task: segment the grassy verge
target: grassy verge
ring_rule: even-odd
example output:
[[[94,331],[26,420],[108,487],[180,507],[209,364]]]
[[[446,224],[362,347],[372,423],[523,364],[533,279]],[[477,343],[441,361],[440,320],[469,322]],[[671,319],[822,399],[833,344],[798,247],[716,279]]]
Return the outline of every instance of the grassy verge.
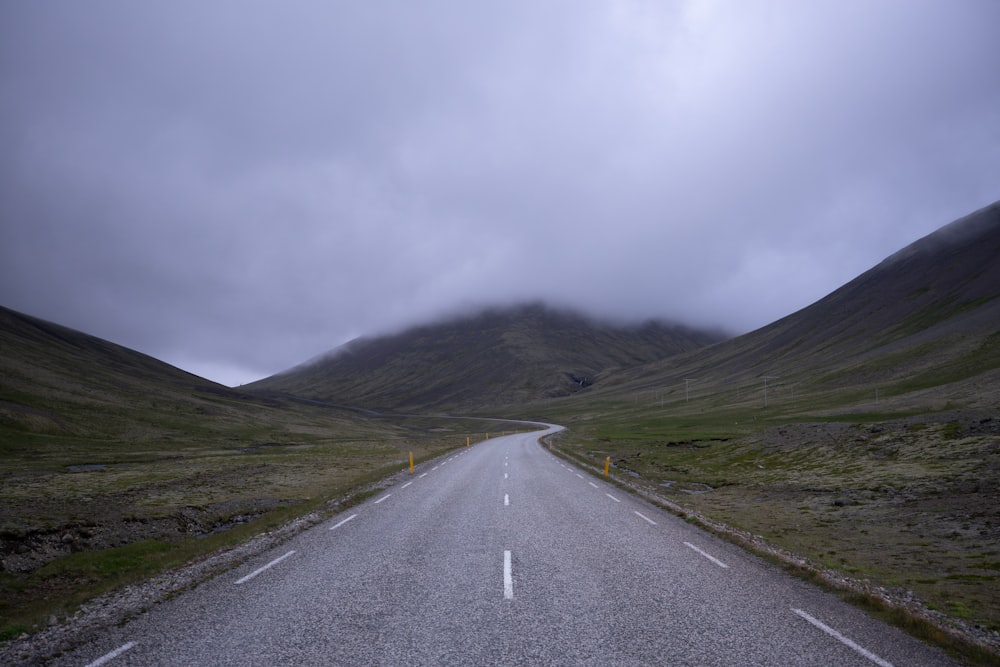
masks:
[[[818,419],[799,414],[794,422],[786,416],[747,422],[744,415],[732,414],[701,417],[689,414],[673,417],[637,415],[631,427],[619,418],[577,418],[572,437],[564,437],[560,446],[570,458],[599,469],[610,455],[618,480],[650,491],[713,524],[736,527],[743,544],[757,540],[805,558],[804,573],[832,572],[891,592],[894,599],[910,600],[989,633],[1000,631],[1000,515],[996,488],[1000,478],[1000,450],[996,447],[998,426],[990,417],[945,415],[887,419],[888,414]],[[853,598],[892,622],[981,664],[996,664],[998,655],[943,633],[939,625],[885,602],[877,595],[854,591]]]
[[[317,512],[331,514],[365,497],[366,486],[406,467],[411,451],[417,463],[484,437],[487,430],[500,431],[506,424],[485,424],[479,420],[380,418],[363,420],[334,411],[298,405],[245,406],[220,400],[214,413],[180,417],[151,413],[147,421],[135,419],[135,411],[127,412],[119,424],[111,419],[93,420],[101,429],[53,428],[25,429],[23,424],[0,424],[4,466],[0,488],[0,551],[4,566],[0,576],[0,641],[15,638],[71,614],[86,600],[244,541],[298,517]]]

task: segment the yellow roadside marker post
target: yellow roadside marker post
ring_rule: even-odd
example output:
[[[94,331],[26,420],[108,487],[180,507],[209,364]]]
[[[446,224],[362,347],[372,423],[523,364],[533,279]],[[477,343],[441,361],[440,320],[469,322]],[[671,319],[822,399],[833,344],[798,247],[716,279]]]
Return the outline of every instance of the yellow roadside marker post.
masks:
[[[485,439],[488,440],[489,440],[489,435],[488,431],[485,435]]]
[[[605,476],[609,476],[610,461],[610,457],[609,455],[606,459],[605,463],[604,474]]]
[[[409,467],[411,475],[414,474],[414,462],[412,450],[409,454]]]
[[[470,437],[467,436],[467,440],[466,445],[468,448],[470,445]]]

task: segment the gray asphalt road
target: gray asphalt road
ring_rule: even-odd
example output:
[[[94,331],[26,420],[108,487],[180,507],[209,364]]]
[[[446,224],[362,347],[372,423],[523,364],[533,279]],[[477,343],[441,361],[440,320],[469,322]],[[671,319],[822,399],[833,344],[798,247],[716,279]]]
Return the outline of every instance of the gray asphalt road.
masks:
[[[778,569],[560,461],[537,444],[538,433],[495,438],[420,467],[411,478],[258,559],[163,604],[58,661],[66,665],[740,665],[953,665],[949,658]]]

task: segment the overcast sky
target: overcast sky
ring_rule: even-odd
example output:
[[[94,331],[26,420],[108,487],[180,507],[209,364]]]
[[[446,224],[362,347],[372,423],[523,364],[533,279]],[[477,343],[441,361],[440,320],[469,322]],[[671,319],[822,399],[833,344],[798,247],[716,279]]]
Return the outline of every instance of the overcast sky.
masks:
[[[1000,197],[1000,3],[995,0],[555,1],[261,1],[5,0],[0,3],[0,304],[118,342],[223,384],[234,385],[279,372],[353,338],[423,322],[462,308],[540,299],[597,315],[634,320],[656,317],[744,333],[808,305],[910,242]]]

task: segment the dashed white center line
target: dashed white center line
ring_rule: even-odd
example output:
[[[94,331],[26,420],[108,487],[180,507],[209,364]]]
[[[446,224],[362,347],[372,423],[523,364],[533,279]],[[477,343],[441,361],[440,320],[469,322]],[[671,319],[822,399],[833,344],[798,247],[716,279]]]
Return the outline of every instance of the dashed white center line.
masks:
[[[503,577],[503,581],[504,599],[513,599],[512,567],[511,569],[511,552],[505,549],[504,554]]]
[[[594,488],[600,488],[596,484],[592,482],[588,482],[588,484]]]
[[[728,569],[728,565],[717,559],[694,545],[688,542],[684,542],[685,545],[698,553],[707,559],[711,561],[720,567]]]
[[[576,472],[576,476],[581,479],[584,479],[583,476],[577,473]]]
[[[387,494],[381,498],[375,501],[374,500],[374,504],[379,504],[387,499],[393,495],[390,493],[388,494]]]
[[[422,478],[427,476],[429,474],[427,473],[423,473],[417,478]]]
[[[234,584],[241,584],[246,582],[289,557],[295,553],[295,550],[292,550],[268,563],[249,574],[237,580]]]
[[[504,473],[504,479],[508,479],[508,473]]]
[[[437,470],[440,466],[436,466],[432,468],[431,471],[433,471]]]
[[[872,653],[866,649],[810,615],[802,610],[793,608],[792,611],[811,624],[844,644],[857,652],[869,660],[881,667],[893,667],[892,663],[889,662]]]
[[[136,642],[129,642],[86,665],[86,667],[98,667],[105,664],[110,661],[136,646]]]
[[[634,511],[634,513],[644,520],[653,525],[657,525],[657,523],[653,520],[649,518],[637,511]]]
[[[604,494],[615,502],[621,502],[620,500],[608,493],[606,493]]]
[[[509,506],[510,503],[508,494],[505,494],[504,497],[504,506]]]
[[[414,482],[410,481],[412,482],[408,482],[401,487],[401,489],[404,489],[411,485]]]
[[[342,520],[330,528],[331,531],[343,525],[356,518],[357,514],[354,514]]]

